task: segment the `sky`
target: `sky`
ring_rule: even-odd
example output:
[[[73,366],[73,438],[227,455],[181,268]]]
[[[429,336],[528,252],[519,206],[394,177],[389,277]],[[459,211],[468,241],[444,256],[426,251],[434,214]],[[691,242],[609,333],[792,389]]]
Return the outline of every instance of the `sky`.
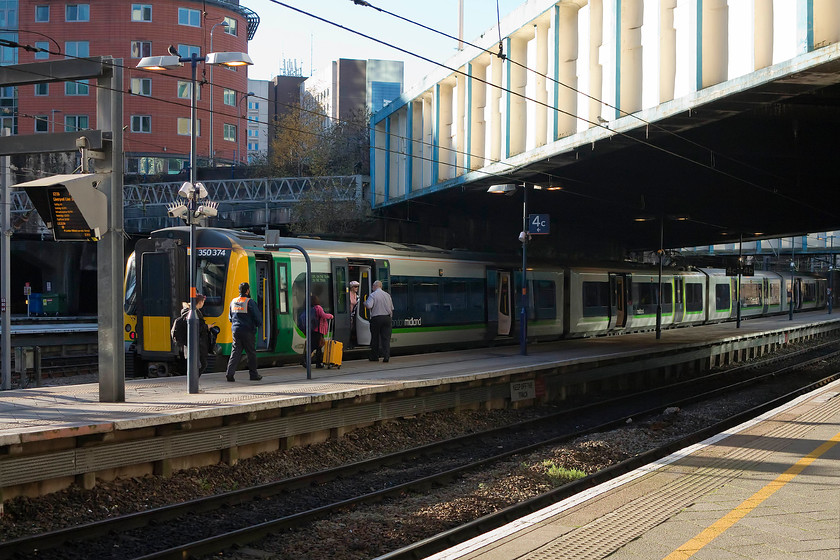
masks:
[[[341,58],[401,60],[405,62],[405,90],[410,89],[436,66],[410,55],[299,13],[268,0],[240,0],[241,4],[260,15],[260,23],[254,39],[249,42],[249,53],[255,64],[249,68],[249,79],[268,80],[281,73],[281,61],[288,59],[296,61],[304,76],[311,76],[310,67],[316,71],[326,68],[334,60]],[[457,53],[457,42],[399,20],[370,8],[355,5],[353,0],[281,0],[282,2],[396,46],[439,62],[444,62]],[[367,0],[373,5],[457,37],[459,14],[459,0]],[[471,42],[497,23],[496,0],[464,0],[464,39]],[[526,0],[498,0],[499,14],[502,19]]]

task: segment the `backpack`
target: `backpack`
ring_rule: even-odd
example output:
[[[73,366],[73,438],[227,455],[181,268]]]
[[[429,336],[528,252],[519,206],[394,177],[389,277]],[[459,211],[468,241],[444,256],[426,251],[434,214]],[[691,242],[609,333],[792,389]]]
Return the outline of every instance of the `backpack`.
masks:
[[[316,331],[320,325],[320,321],[317,316],[314,307],[310,309],[310,331]],[[306,310],[304,309],[299,315],[297,324],[299,329],[305,333],[308,331],[305,327],[306,323]]]
[[[181,346],[186,346],[187,340],[187,326],[186,315],[182,313],[174,322],[171,331],[171,337],[175,342],[177,344]]]

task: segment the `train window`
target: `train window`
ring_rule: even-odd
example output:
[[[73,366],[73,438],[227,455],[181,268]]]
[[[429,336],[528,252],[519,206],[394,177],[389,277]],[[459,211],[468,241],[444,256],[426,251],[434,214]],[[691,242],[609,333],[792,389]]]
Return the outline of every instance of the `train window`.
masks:
[[[484,302],[485,298],[484,281],[479,279],[425,277],[410,277],[392,276],[391,281],[391,294],[395,309],[394,316],[397,327],[406,319],[412,319],[414,326],[427,326],[483,322],[485,318]]]
[[[553,281],[547,280],[537,280],[533,282],[532,292],[533,298],[534,320],[551,320],[556,319],[556,300],[555,285]]]
[[[685,283],[685,308],[686,312],[698,312],[703,310],[703,301],[702,297],[703,289],[703,285],[699,283]]]
[[[751,283],[742,283],[741,288],[741,303],[743,307],[759,307],[763,305],[762,290],[762,285],[758,283],[749,282]]]
[[[771,281],[768,286],[767,305],[779,305],[781,302],[781,283],[777,281]]]
[[[279,313],[284,314],[288,313],[288,287],[287,268],[286,264],[278,263],[276,265],[276,272],[278,295],[278,307]]]
[[[632,311],[636,316],[645,315],[652,315],[657,313],[657,307],[659,303],[659,284],[651,282],[635,282],[631,284],[632,303],[633,301]],[[673,313],[673,285],[670,283],[662,283],[662,314],[668,314]]]
[[[217,257],[200,257],[197,262],[200,293],[206,296],[205,305],[203,311],[206,316],[218,316],[222,315],[226,307],[225,295],[226,275],[227,266],[226,259],[221,259]]]
[[[330,294],[330,273],[311,273],[311,293],[318,297],[319,303],[327,313],[332,313],[332,306]],[[296,317],[300,314],[309,303],[309,298],[304,298],[305,290],[305,283],[306,273],[300,273],[295,280],[293,288],[293,309]]]
[[[141,264],[141,286],[143,301],[143,313],[150,317],[169,317],[172,313],[173,309],[171,288],[172,289],[169,261],[169,255],[165,253],[143,253]]]
[[[124,312],[128,315],[136,315],[136,304],[137,294],[136,287],[137,279],[136,274],[135,257],[133,252],[128,259],[125,283],[124,306]]]
[[[340,266],[333,269],[335,275],[334,279],[337,302],[337,309],[341,310],[342,313],[349,311],[348,296],[348,281],[346,277],[347,271],[346,267]]]
[[[816,302],[816,283],[803,283],[803,302]]]
[[[731,309],[730,291],[731,292],[729,283],[724,284],[715,284],[715,311],[727,311]]]
[[[583,317],[607,316],[609,304],[609,286],[608,282],[593,282],[583,282],[582,287]]]
[[[391,289],[390,293],[394,307],[394,315],[408,311],[410,307],[409,302],[409,287],[407,282],[404,278],[396,277],[391,277]]]

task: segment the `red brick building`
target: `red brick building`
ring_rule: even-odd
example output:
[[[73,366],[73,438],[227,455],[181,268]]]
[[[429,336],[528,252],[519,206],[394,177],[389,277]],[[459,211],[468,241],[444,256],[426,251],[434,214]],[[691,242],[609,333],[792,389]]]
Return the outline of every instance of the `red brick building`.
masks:
[[[179,69],[156,72],[137,69],[137,64],[143,56],[167,55],[171,45],[185,58],[196,52],[203,56],[212,51],[246,52],[259,23],[257,14],[233,0],[89,0],[85,1],[19,0],[18,43],[44,49],[37,53],[18,48],[18,64],[74,56],[78,57],[109,55],[122,60],[124,67],[124,143],[126,172],[153,175],[178,173],[189,162],[191,69],[189,63]],[[246,115],[247,67],[232,69],[200,63],[197,68],[199,91],[197,106],[197,155],[200,166],[213,158],[219,166],[247,161]],[[17,133],[23,135],[96,128],[95,85],[80,81],[18,87]]]

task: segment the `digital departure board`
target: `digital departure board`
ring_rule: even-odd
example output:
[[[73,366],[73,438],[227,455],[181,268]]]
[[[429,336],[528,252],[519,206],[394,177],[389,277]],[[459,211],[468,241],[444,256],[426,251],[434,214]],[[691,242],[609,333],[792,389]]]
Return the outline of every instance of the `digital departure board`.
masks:
[[[48,189],[48,196],[50,215],[54,236],[57,241],[63,241],[94,240],[95,236],[93,231],[89,226],[77,204],[69,192],[67,186],[59,185]]]
[[[97,174],[63,174],[38,179],[12,186],[24,190],[38,213],[52,231],[56,241],[96,241],[108,231],[108,196],[97,188],[107,175]]]

